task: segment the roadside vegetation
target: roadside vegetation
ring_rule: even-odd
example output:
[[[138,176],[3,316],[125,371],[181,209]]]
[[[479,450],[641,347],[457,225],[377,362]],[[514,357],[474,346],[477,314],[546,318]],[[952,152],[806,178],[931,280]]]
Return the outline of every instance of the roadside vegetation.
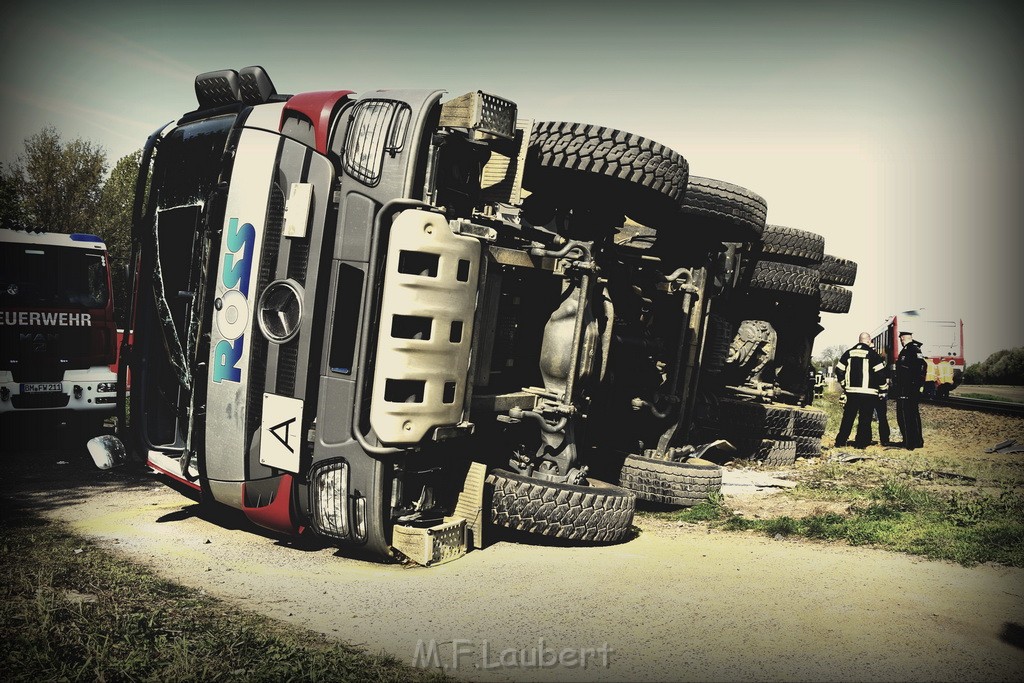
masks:
[[[1024,385],[1024,347],[1017,347],[1012,349],[1004,349],[991,354],[984,361],[969,365],[964,372],[964,385],[981,384],[1015,385],[1019,386]]]
[[[913,451],[872,446],[866,449],[825,449],[821,458],[798,462],[783,475],[798,482],[795,488],[773,495],[772,514],[758,515],[738,511],[727,496],[715,495],[698,506],[678,512],[658,513],[659,517],[682,522],[706,525],[725,531],[744,531],[876,547],[959,563],[966,566],[989,562],[1024,568],[1024,454],[986,454],[984,449],[1010,437],[1024,439],[1024,419],[927,406],[921,406],[926,448]],[[842,411],[836,394],[815,402],[830,415],[823,444],[833,443]],[[777,514],[790,502],[793,514]],[[898,431],[894,415],[889,417],[894,433]],[[731,466],[756,466],[740,463]]]
[[[412,668],[391,657],[371,654],[331,641],[323,636],[248,613],[196,590],[173,584],[69,532],[62,524],[6,508],[0,520],[0,638],[4,643],[0,660],[5,680],[131,681],[138,680],[198,681],[379,681],[446,680],[438,675]]]
[[[990,393],[986,393],[982,390],[974,391],[965,391],[961,390],[956,393],[956,397],[963,398],[968,398],[1017,403],[1024,403],[1024,399],[1008,396],[997,396]]]

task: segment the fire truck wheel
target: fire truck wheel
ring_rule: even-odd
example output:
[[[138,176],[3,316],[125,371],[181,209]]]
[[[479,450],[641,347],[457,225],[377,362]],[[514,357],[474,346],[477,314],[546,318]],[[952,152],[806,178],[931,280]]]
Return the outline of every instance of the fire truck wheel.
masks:
[[[624,540],[630,533],[635,507],[635,495],[628,490],[589,478],[589,485],[574,485],[544,481],[496,468],[487,479],[493,486],[490,517],[493,524],[516,530],[569,540],[596,542],[616,542]]]
[[[596,206],[619,212],[644,225],[656,228],[679,222],[688,178],[688,163],[684,157],[666,146],[634,134],[594,125],[568,122],[536,122],[533,127],[524,175],[524,186],[533,193],[546,195],[547,200],[565,208],[577,207],[591,209]]]
[[[625,460],[620,473],[620,484],[635,493],[638,497],[647,501],[663,504],[690,507],[707,500],[708,495],[721,491],[722,475],[722,468],[710,461],[695,458],[685,462],[664,461],[630,454]]]
[[[819,267],[821,275],[821,282],[827,284],[851,286],[855,283],[858,265],[856,262],[825,254]]]
[[[820,295],[819,288],[820,275],[817,270],[807,267],[773,261],[757,260],[748,270],[746,281],[747,289],[769,292],[777,297],[813,299],[816,304]]]
[[[824,284],[819,285],[821,298],[819,307],[822,312],[839,313],[841,314],[849,312],[852,300],[852,292],[844,287],[838,285]]]
[[[824,251],[824,237],[815,233],[790,227],[775,225],[766,225],[761,237],[762,241],[759,252],[764,257],[777,262],[791,263],[797,265],[816,266],[822,262]]]
[[[740,186],[718,180],[696,176],[690,176],[682,209],[686,223],[722,242],[752,242],[760,240],[765,227],[767,212],[767,203],[762,197]]]
[[[814,408],[801,408],[793,407],[794,421],[794,434],[799,437],[816,437],[820,438],[824,433],[827,425],[827,415],[824,411]]]

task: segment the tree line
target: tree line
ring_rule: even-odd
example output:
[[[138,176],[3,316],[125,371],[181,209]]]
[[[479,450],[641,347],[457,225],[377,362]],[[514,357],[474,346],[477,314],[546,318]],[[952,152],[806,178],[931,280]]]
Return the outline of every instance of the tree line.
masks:
[[[84,139],[64,140],[54,126],[48,126],[25,140],[23,153],[12,163],[0,163],[0,227],[70,234],[76,232],[96,234],[105,241],[110,256],[116,315],[119,324],[123,326],[127,286],[125,268],[130,258],[130,234],[135,185],[141,157],[141,148],[117,160],[111,168],[105,149]]]
[[[1017,347],[1013,349],[997,351],[981,362],[968,365],[964,372],[964,384],[987,384],[1024,385],[1024,347]]]

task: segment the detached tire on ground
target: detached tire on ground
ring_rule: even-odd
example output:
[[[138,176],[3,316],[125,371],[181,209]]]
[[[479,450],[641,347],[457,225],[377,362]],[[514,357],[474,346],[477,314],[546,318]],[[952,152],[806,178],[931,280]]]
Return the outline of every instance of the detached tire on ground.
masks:
[[[628,455],[625,460],[620,473],[620,484],[635,493],[637,497],[652,502],[670,505],[685,506],[693,506],[705,501],[710,493],[715,493],[721,491],[722,475],[722,468],[714,463],[697,458],[684,462],[677,462],[653,459],[635,455]]]
[[[688,179],[688,163],[682,155],[661,144],[635,134],[589,124],[565,122],[536,122],[532,130],[523,182],[527,189],[561,205],[591,207],[599,200],[612,204],[632,219],[649,227],[672,227],[679,221]]]
[[[819,310],[824,312],[844,314],[849,312],[852,301],[852,292],[844,287],[830,284],[819,284],[820,298]]]
[[[592,479],[587,486],[549,482],[496,468],[487,478],[493,487],[490,519],[493,524],[516,530],[567,540],[598,542],[614,542],[624,540],[630,532],[635,508],[635,495],[628,490]]]
[[[822,283],[847,286],[851,286],[855,283],[858,266],[857,262],[825,254],[819,267]]]

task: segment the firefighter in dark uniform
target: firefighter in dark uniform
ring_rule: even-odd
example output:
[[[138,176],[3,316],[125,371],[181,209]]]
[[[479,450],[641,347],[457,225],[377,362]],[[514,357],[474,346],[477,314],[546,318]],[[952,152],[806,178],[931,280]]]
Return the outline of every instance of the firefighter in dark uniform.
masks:
[[[878,399],[875,405],[875,416],[878,422],[879,441],[882,446],[891,446],[890,435],[891,432],[888,419],[887,410],[887,396],[888,390],[884,388],[879,391]],[[889,380],[889,374],[888,357],[884,352],[880,354],[882,358],[886,363],[885,374],[885,379],[883,382],[883,387],[891,387]]]
[[[836,437],[835,447],[846,447],[855,417],[857,421],[857,429],[854,447],[865,448],[870,444],[872,436],[871,424],[880,393],[888,390],[885,360],[870,346],[871,336],[867,333],[861,333],[858,344],[844,352],[835,367],[836,376],[846,395],[846,399],[841,424]]]
[[[903,439],[902,447],[910,451],[924,446],[919,408],[920,399],[928,369],[928,364],[921,349],[921,343],[913,339],[913,333],[904,331],[898,335],[903,347],[896,362],[895,369],[896,379],[897,420]]]

